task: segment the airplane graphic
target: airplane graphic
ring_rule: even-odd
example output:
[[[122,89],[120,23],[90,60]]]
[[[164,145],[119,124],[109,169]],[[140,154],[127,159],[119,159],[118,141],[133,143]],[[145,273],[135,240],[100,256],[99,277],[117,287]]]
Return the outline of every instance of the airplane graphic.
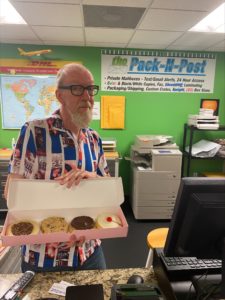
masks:
[[[52,52],[52,50],[48,49],[39,50],[35,51],[25,51],[21,48],[18,48],[19,54],[22,56],[40,56],[40,55]]]

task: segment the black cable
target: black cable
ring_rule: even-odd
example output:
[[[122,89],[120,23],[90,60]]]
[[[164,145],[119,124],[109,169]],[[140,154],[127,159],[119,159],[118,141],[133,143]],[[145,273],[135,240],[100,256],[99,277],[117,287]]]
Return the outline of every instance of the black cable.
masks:
[[[206,271],[206,272],[202,274],[202,275],[198,277],[197,282],[204,277],[204,282],[206,280],[208,273],[208,271]],[[205,292],[200,292],[200,294],[197,290],[198,293],[197,298],[196,300],[202,300],[202,294]]]
[[[201,290],[201,293],[199,293],[197,299],[195,300],[205,300],[209,299],[209,297],[218,292],[220,288],[222,281],[219,283],[209,284],[205,284]],[[207,279],[207,274],[203,274],[206,275],[205,280]],[[198,279],[199,280],[201,277],[198,278]]]
[[[191,297],[191,289],[193,285],[193,283],[190,284],[192,285],[190,285],[188,293],[185,299],[186,300],[192,300]]]
[[[217,284],[212,284],[208,285],[208,288],[209,290],[207,294],[202,300],[206,300],[210,298],[208,297],[215,295],[215,293],[219,292],[221,287],[222,282],[221,282]],[[211,292],[210,290],[211,288]]]
[[[191,294],[191,290],[193,286],[194,288],[193,282],[192,282],[189,288],[189,290],[185,300],[192,300]],[[199,281],[203,276],[207,276],[208,272],[206,272],[204,273],[198,277],[197,281]],[[193,299],[196,300],[201,300],[197,298],[198,299]]]

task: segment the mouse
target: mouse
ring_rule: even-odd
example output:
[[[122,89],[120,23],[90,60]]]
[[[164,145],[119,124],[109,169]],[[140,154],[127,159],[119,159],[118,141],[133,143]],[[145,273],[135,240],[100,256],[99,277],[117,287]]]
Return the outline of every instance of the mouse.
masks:
[[[140,284],[144,283],[144,279],[139,275],[135,274],[133,275],[128,279],[127,283],[130,284]]]

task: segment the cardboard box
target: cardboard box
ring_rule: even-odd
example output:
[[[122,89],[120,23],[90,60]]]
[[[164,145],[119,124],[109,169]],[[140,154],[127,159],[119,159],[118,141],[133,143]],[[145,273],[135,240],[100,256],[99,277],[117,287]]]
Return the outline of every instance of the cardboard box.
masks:
[[[78,186],[74,186],[69,189],[52,180],[45,181],[41,180],[16,179],[11,181],[8,196],[8,212],[1,235],[2,243],[10,246],[28,244],[38,244],[45,243],[69,241],[72,235],[76,236],[77,240],[84,236],[86,240],[98,238],[126,237],[128,230],[128,225],[120,205],[124,200],[123,187],[121,177],[109,177],[101,178],[82,180]],[[122,222],[122,226],[118,228],[102,229],[76,230],[71,233],[40,233],[36,235],[32,235],[10,236],[6,235],[7,226],[13,222],[23,219],[29,219],[34,220],[40,223],[44,219],[48,217],[55,216],[64,217],[68,223],[75,217],[85,215],[96,219],[97,215],[106,212],[117,214],[120,218]]]

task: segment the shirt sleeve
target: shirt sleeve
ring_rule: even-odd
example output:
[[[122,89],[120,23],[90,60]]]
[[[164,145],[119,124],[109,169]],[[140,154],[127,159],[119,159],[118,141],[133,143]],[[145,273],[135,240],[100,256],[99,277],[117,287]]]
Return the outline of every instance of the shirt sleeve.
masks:
[[[34,133],[32,129],[32,127],[30,123],[26,123],[26,124],[22,126],[12,157],[10,162],[9,171],[11,173],[22,175],[26,178],[34,178],[35,173],[36,157],[37,152],[34,137]]]

